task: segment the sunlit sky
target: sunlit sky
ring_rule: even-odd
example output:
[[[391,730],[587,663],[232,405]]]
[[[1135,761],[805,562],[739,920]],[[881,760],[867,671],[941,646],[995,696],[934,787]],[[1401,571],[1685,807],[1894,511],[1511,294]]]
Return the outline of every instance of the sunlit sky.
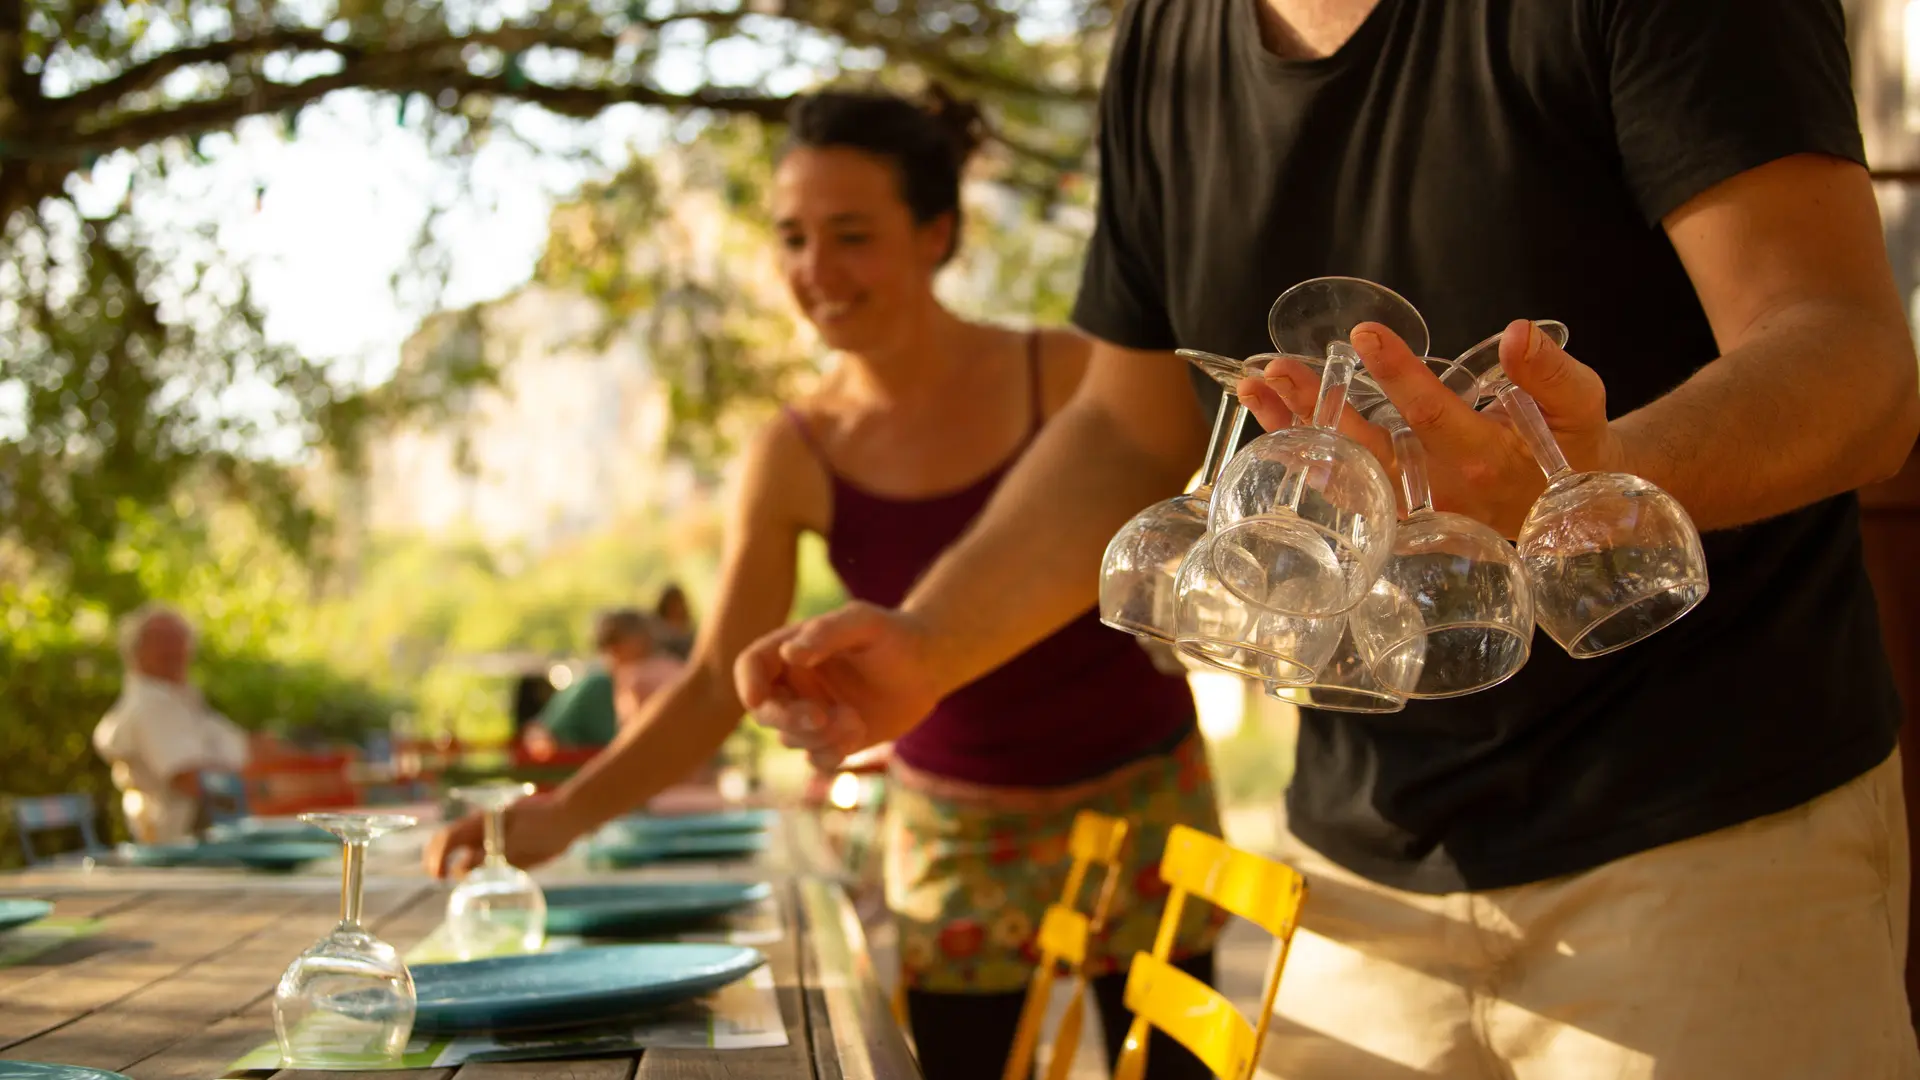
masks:
[[[586,122],[559,118],[533,107],[502,106],[494,121],[519,137],[496,137],[469,159],[456,162],[431,151],[420,120],[425,103],[415,98],[404,121],[392,96],[340,92],[302,111],[292,138],[278,116],[244,120],[235,132],[203,139],[204,164],[174,168],[158,195],[135,203],[141,220],[163,229],[214,223],[225,255],[243,265],[271,337],[361,379],[378,380],[392,370],[402,343],[431,309],[421,296],[395,292],[393,276],[407,266],[420,227],[433,203],[452,204],[436,231],[452,272],[437,306],[450,309],[501,296],[527,281],[546,238],[549,212],[588,179],[609,174],[634,155],[651,153],[665,141],[671,120],[661,111],[619,105]],[[725,83],[762,78],[773,93],[797,92],[817,80],[821,66],[809,63],[779,67],[762,49],[707,50],[706,68]],[[82,208],[100,213],[123,196],[132,162],[123,155],[102,160],[77,192]],[[663,89],[692,91],[704,78],[695,51],[654,69]]]
[[[663,144],[671,122],[662,112],[618,105],[588,123],[562,119],[530,107],[503,106],[495,116],[521,138],[492,140],[466,165],[435,156],[428,147],[419,117],[426,103],[415,100],[404,121],[394,97],[341,92],[303,110],[292,138],[278,116],[245,120],[235,132],[203,139],[206,164],[174,170],[162,195],[134,208],[145,221],[161,226],[217,223],[220,247],[245,268],[271,337],[368,381],[390,373],[402,343],[431,309],[420,297],[395,293],[391,278],[407,264],[418,229],[432,203],[466,183],[437,232],[452,271],[438,306],[451,309],[500,296],[527,281],[545,241],[550,210],[585,182]],[[859,68],[879,63],[878,53],[850,54],[821,40],[792,40],[775,25],[778,50],[743,41],[665,48],[651,75],[663,91],[689,93],[705,83],[760,86],[775,95],[805,90],[836,67]],[[122,156],[101,161],[79,193],[82,207],[120,199],[131,164]],[[1037,0],[1022,14],[1022,38],[1058,33],[1070,24],[1063,0]],[[515,3],[477,5],[481,24],[512,16]],[[586,162],[545,150],[588,151]],[[534,77],[565,73],[542,71],[531,58],[526,69]]]

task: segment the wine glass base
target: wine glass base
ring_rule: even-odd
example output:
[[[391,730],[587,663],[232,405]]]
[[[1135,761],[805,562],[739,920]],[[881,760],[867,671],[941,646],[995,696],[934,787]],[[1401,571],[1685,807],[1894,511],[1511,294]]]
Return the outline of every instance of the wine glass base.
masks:
[[[1590,626],[1567,641],[1549,631],[1573,659],[1589,659],[1605,655],[1642,641],[1669,626],[1692,610],[1707,596],[1708,585],[1704,580],[1681,583],[1644,597]]]

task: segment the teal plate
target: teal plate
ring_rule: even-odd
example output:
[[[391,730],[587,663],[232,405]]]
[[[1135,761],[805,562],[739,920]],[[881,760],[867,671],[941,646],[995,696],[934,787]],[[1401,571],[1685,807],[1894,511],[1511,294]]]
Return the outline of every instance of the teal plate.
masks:
[[[545,889],[547,905],[546,930],[552,935],[602,936],[659,932],[715,919],[772,896],[771,886],[765,883],[700,882],[653,882],[618,885],[559,886]]]
[[[130,865],[157,867],[227,867],[236,866],[269,871],[289,871],[310,862],[340,857],[339,842],[324,842],[253,840],[228,840],[161,845],[131,846],[122,849]]]
[[[697,835],[652,837],[636,840],[595,841],[589,848],[589,859],[614,867],[632,867],[665,860],[738,858],[752,855],[764,849],[768,841],[764,832],[740,832]]]
[[[415,1032],[517,1031],[607,1023],[706,995],[748,975],[766,961],[757,949],[719,944],[665,943],[585,947],[551,953],[499,957],[463,962],[410,966],[417,994]]]
[[[125,1075],[87,1067],[26,1061],[0,1061],[0,1080],[129,1080]]]
[[[51,913],[54,905],[45,901],[26,899],[0,899],[0,932],[6,932],[37,921]]]
[[[618,833],[631,840],[649,839],[654,837],[722,833],[751,832],[767,829],[774,820],[774,812],[767,810],[754,809],[678,815],[633,814],[616,820],[608,829],[609,833]]]

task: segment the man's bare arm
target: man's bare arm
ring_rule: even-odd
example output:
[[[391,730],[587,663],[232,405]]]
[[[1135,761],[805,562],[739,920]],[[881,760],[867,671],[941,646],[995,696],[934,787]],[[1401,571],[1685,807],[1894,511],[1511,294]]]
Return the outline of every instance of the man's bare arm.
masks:
[[[1675,494],[1702,528],[1729,527],[1769,517],[1886,478],[1901,469],[1920,429],[1920,382],[1910,330],[1888,264],[1877,207],[1865,169],[1837,159],[1806,155],[1776,161],[1720,183],[1680,208],[1664,223],[1712,323],[1723,354],[1669,394],[1614,422],[1631,468]]]
[[[1099,563],[1111,535],[1140,510],[1179,491],[1202,459],[1207,430],[1184,363],[1170,353],[1132,351],[1096,342],[1086,375],[1073,399],[1051,421],[970,529],[931,567],[901,606],[924,627],[937,682],[949,691],[991,670],[1078,615],[1097,600]]]

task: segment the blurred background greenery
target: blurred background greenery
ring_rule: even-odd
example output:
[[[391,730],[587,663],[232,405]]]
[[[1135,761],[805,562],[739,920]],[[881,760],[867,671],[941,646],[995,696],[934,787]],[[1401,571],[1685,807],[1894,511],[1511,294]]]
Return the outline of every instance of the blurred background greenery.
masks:
[[[755,0],[418,0],[301,2],[0,0],[0,795],[110,790],[88,736],[119,690],[114,622],[146,599],[175,602],[201,629],[200,686],[235,721],[309,743],[356,740],[396,725],[484,744],[507,737],[511,679],[497,659],[582,657],[592,612],[614,604],[648,605],[669,580],[688,589],[697,619],[711,597],[728,472],[741,437],[818,376],[826,357],[791,313],[770,263],[765,190],[788,96],[827,83],[921,90],[932,79],[984,104],[995,137],[968,185],[968,243],[942,287],[961,310],[1004,321],[1063,320],[1091,219],[1092,108],[1118,0]],[[316,246],[393,204],[409,206],[378,313],[345,304],[355,277],[323,262]],[[1220,756],[1223,786],[1238,799],[1277,792],[1290,756],[1284,719],[1258,707],[1229,735],[1248,752]],[[320,328],[386,318],[415,329],[362,355],[330,353]],[[795,613],[819,612],[841,597],[817,540],[807,542]],[[498,254],[512,200],[543,206],[546,225],[525,253]],[[313,201],[318,188],[368,187],[356,217],[329,220]],[[570,458],[542,458],[543,446],[581,440],[577,427],[606,432]],[[560,406],[607,399],[586,423]],[[307,224],[302,247],[284,239],[287,218]],[[457,287],[478,266],[491,285]],[[555,485],[587,492],[564,506]]]

